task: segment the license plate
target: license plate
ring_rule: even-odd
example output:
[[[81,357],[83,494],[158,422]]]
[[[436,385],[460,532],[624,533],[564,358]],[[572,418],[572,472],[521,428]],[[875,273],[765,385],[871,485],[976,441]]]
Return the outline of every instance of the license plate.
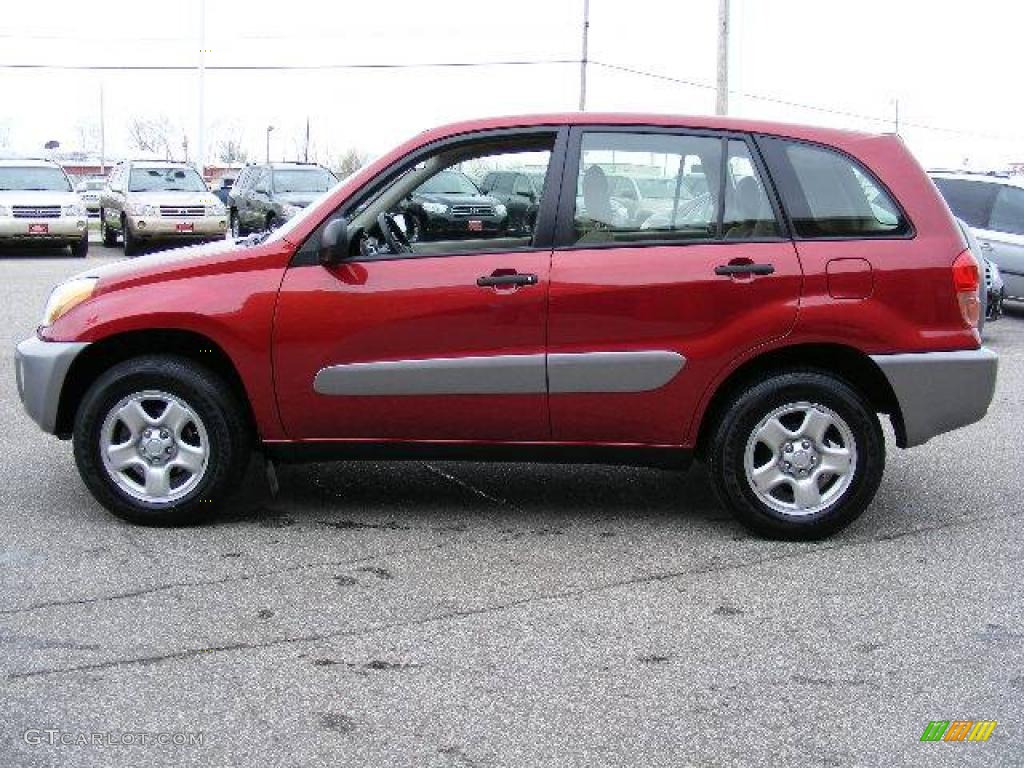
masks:
[[[48,234],[48,224],[44,223],[34,223],[29,225],[28,230],[28,234]]]
[[[194,232],[194,223],[178,223],[176,226],[176,232]]]
[[[473,232],[479,232],[483,231],[483,222],[480,220],[467,220],[467,230]]]

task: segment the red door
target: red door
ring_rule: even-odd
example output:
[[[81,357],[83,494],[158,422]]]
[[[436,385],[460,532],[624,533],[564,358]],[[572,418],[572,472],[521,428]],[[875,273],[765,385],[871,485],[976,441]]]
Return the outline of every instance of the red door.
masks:
[[[274,333],[274,369],[281,419],[290,439],[540,441],[550,439],[544,361],[550,251],[413,257],[357,261],[331,267],[303,266],[288,269],[281,288]]]

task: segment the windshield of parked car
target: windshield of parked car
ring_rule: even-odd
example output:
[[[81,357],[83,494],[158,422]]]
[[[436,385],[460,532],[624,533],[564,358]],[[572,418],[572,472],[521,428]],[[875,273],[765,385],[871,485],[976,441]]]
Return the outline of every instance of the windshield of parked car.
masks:
[[[426,181],[415,192],[422,194],[449,194],[480,195],[479,191],[475,184],[464,174],[454,171],[442,171]]]
[[[0,167],[0,191],[16,190],[21,191],[71,191],[71,186],[66,176],[61,169],[55,167],[41,166],[31,167]]]
[[[335,177],[325,169],[317,168],[309,168],[307,169],[279,169],[274,171],[273,178],[273,188],[276,193],[321,193],[330,188],[336,181]]]
[[[164,191],[177,191],[200,192],[208,191],[205,183],[194,169],[177,167],[153,167],[149,168],[135,168],[131,171],[129,188],[129,192]]]

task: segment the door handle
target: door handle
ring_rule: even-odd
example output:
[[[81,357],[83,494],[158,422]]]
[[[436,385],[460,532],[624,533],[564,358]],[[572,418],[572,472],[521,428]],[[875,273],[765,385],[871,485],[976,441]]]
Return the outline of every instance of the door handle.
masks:
[[[518,273],[506,274],[494,274],[477,278],[476,284],[480,287],[516,287],[521,286],[534,285],[538,283],[538,275],[531,273],[522,274]]]
[[[716,266],[714,271],[716,275],[722,276],[745,275],[769,275],[774,273],[775,269],[772,264],[742,263],[735,264],[730,263]]]
[[[980,244],[981,249],[987,251],[992,251],[993,247],[991,243],[987,241],[981,241]]]

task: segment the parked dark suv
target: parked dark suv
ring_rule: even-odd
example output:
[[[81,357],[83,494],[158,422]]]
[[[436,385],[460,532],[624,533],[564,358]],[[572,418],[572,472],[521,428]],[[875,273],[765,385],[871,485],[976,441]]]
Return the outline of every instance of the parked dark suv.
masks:
[[[482,233],[498,234],[505,231],[508,217],[507,207],[493,196],[484,195],[468,175],[456,170],[448,169],[436,174],[414,190],[399,207],[399,212],[403,214],[409,240],[413,242],[422,241],[456,239],[462,237],[480,237]]]
[[[544,183],[545,175],[543,171],[525,171],[497,171],[486,173],[480,185],[481,192],[498,200],[506,206],[508,214],[507,228],[512,232],[531,233],[535,224]]]
[[[253,231],[272,230],[289,219],[334,185],[338,180],[330,170],[316,164],[285,162],[248,166],[240,173],[228,195],[231,235],[237,237]]]

